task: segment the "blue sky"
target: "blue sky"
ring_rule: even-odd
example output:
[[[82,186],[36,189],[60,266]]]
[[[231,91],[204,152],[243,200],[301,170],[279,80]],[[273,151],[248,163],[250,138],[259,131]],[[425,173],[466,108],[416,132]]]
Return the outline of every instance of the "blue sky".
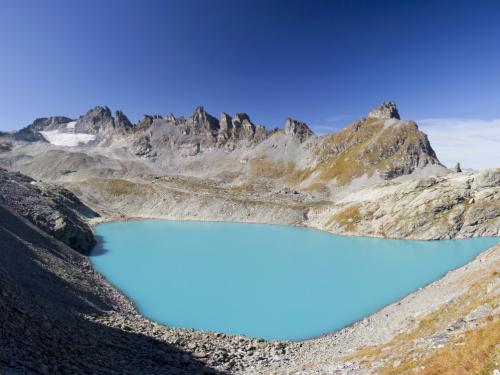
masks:
[[[215,0],[149,1],[45,1],[3,0],[0,9],[0,129],[15,129],[30,123],[34,118],[57,114],[76,117],[95,105],[108,105],[112,110],[121,109],[135,122],[144,114],[189,114],[199,104],[217,116],[222,110],[231,113],[242,111],[249,113],[254,121],[271,127],[282,126],[286,117],[291,116],[307,122],[318,132],[328,132],[366,114],[369,109],[384,100],[396,100],[403,118],[420,119],[476,119],[493,122],[500,117],[500,1],[286,1],[266,0],[244,1]]]

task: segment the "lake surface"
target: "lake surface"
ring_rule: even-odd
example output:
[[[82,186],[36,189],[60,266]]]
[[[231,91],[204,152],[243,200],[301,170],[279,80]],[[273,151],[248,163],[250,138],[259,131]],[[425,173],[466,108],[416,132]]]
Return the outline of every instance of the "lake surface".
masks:
[[[96,231],[99,241],[90,258],[95,268],[134,302],[143,315],[169,326],[207,330],[271,339],[306,339],[337,330],[366,316],[473,259],[476,255],[499,242],[499,238],[478,238],[462,240],[423,241],[390,240],[356,237],[338,236],[310,229],[269,225],[206,222],[146,221],[115,222],[98,225]]]

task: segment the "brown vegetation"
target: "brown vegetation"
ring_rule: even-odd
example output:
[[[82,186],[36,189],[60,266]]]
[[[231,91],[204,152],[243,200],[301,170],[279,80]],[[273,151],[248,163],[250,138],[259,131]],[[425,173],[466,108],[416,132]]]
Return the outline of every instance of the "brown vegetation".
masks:
[[[468,292],[424,317],[413,330],[399,334],[386,344],[362,348],[352,355],[344,359],[348,360],[357,359],[369,367],[376,359],[385,361],[384,367],[378,369],[377,373],[386,375],[407,374],[420,374],[424,375],[439,374],[459,375],[478,374],[489,374],[500,365],[500,318],[491,316],[484,319],[474,328],[453,334],[449,334],[449,342],[443,347],[431,350],[426,350],[417,344],[434,334],[445,331],[452,323],[462,318],[481,305],[489,304],[495,310],[500,304],[500,297],[496,294],[486,294],[487,285],[499,276],[498,272],[493,272],[473,285]]]

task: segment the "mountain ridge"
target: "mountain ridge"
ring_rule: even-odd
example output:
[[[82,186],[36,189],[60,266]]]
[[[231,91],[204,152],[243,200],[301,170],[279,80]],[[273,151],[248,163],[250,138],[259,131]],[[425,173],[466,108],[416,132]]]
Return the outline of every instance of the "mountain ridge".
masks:
[[[396,105],[392,102],[385,102],[370,111],[366,117],[355,121],[338,132],[325,135],[316,135],[305,122],[287,118],[283,128],[270,130],[262,125],[254,124],[247,113],[237,113],[231,116],[223,111],[217,119],[200,106],[186,118],[169,114],[165,118],[159,115],[147,115],[133,125],[122,111],[116,111],[114,117],[109,107],[97,106],[75,120],[59,116],[39,119],[14,134],[14,139],[30,142],[56,142],[60,139],[60,145],[80,145],[75,150],[109,150],[127,149],[129,160],[134,158],[152,168],[158,173],[173,173],[197,176],[240,175],[239,183],[263,177],[268,181],[291,184],[299,189],[317,189],[331,192],[350,185],[357,179],[379,181],[393,179],[433,165],[433,173],[449,173],[440,163],[425,134],[421,132],[415,122],[401,120]],[[63,138],[81,136],[68,143]]]

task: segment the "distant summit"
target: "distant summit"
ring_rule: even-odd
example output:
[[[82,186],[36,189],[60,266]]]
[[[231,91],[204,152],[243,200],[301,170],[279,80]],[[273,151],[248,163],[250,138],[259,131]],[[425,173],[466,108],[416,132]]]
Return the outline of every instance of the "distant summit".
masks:
[[[394,118],[399,120],[400,116],[397,107],[395,103],[391,101],[387,101],[389,102],[385,102],[371,110],[368,114],[368,118],[389,119]]]

